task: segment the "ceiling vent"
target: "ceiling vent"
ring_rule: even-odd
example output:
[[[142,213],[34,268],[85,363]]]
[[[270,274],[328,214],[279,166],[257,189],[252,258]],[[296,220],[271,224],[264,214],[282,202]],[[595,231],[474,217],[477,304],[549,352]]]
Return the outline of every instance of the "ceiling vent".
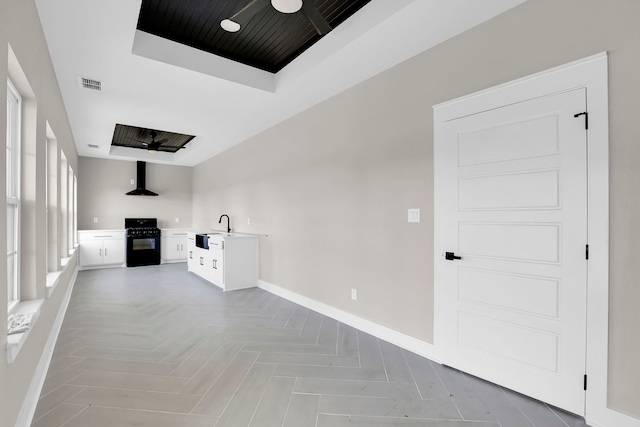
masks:
[[[78,77],[78,82],[80,87],[85,89],[89,89],[99,91],[101,91],[102,83],[102,82],[97,80],[85,78],[83,77]]]

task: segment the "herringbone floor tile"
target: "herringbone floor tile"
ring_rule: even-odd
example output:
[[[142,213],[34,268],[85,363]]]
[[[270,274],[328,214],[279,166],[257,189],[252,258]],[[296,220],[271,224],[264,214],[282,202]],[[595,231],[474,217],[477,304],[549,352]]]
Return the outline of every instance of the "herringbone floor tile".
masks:
[[[33,421],[32,427],[205,427],[343,427],[366,426],[480,427],[570,427],[586,426],[580,419],[497,386],[440,365],[257,288],[225,293],[187,271],[184,263],[155,266],[84,271],[79,273]]]

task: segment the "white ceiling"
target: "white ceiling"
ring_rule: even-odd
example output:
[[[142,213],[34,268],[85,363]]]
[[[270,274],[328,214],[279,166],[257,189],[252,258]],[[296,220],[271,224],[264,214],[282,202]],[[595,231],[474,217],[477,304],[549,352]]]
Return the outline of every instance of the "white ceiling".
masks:
[[[521,3],[526,0],[373,0],[274,76],[263,72],[137,31],[136,27],[141,0],[35,0],[38,10],[79,155],[83,156],[193,166],[245,140],[330,97]],[[197,136],[186,148],[175,154],[165,153],[150,154],[143,150],[110,146],[116,123]],[[78,76],[102,81],[103,87],[100,92],[79,88]]]

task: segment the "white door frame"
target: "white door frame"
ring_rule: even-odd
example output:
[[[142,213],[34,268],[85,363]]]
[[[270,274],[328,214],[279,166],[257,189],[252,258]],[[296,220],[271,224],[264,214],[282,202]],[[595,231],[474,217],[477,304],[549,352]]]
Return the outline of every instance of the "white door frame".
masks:
[[[588,377],[588,388],[586,393],[585,418],[591,426],[639,427],[637,420],[607,408],[608,351],[609,237],[608,79],[607,54],[603,52],[580,60],[434,106],[434,177],[435,181],[434,226],[434,290],[435,294],[434,333],[434,349],[439,357],[439,345],[443,324],[442,290],[445,285],[440,265],[440,257],[443,250],[443,230],[439,226],[445,213],[438,210],[444,195],[439,192],[437,183],[442,177],[441,167],[437,161],[440,147],[443,142],[443,125],[446,121],[530,99],[580,88],[586,88],[589,125],[588,134],[588,229],[589,253],[587,303],[587,328],[586,369]]]

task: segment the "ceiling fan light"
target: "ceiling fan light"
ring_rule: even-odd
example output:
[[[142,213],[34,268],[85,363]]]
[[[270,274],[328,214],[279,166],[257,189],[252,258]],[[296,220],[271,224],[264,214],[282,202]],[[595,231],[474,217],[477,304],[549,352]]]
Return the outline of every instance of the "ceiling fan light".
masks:
[[[241,26],[236,22],[229,19],[223,19],[220,24],[223,29],[229,32],[236,32],[240,30]]]
[[[302,8],[302,0],[271,0],[272,6],[277,10],[282,13],[294,13],[298,11]]]

